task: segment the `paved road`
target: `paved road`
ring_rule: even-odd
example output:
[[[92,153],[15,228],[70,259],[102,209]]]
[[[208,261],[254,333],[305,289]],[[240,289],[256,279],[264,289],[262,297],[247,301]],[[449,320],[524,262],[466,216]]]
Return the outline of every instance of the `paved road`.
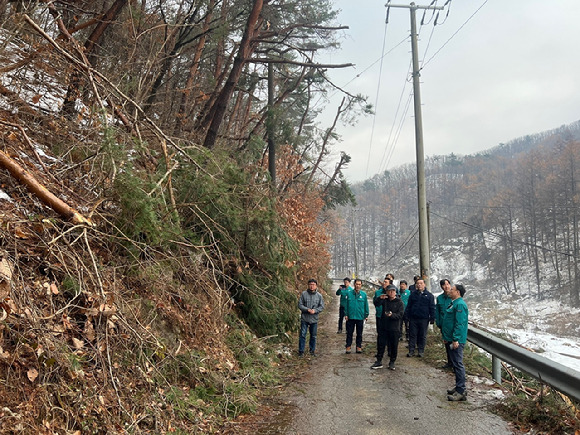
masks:
[[[370,366],[374,362],[375,340],[374,308],[370,302],[371,315],[365,328],[362,354],[345,354],[344,349],[345,334],[336,334],[338,306],[338,297],[327,308],[328,312],[319,325],[318,356],[309,362],[307,373],[284,392],[273,406],[275,417],[253,429],[256,434],[392,434],[497,435],[514,433],[505,421],[485,410],[494,392],[492,387],[476,386],[472,378],[468,379],[468,402],[452,403],[447,401],[446,389],[454,385],[454,378],[452,374],[430,366],[418,358],[406,358],[404,341],[400,347],[396,370],[371,370]]]

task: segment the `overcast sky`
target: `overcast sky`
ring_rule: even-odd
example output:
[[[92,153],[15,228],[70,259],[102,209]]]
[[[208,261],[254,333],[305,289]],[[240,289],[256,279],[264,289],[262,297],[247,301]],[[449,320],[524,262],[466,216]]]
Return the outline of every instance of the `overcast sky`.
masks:
[[[436,27],[428,11],[424,26],[420,26],[424,11],[417,11],[419,57],[424,67],[421,73],[421,92],[425,156],[454,153],[464,155],[481,151],[522,136],[558,127],[580,119],[580,0],[451,0],[449,16],[444,20],[447,10],[441,12]],[[328,71],[336,84],[355,94],[364,94],[375,107],[376,115],[361,118],[355,127],[339,125],[338,131],[343,141],[333,149],[337,161],[340,150],[351,155],[352,161],[345,174],[350,182],[360,181],[404,163],[416,162],[412,88],[409,73],[411,59],[410,30],[410,13],[408,8],[391,8],[388,23],[385,30],[386,0],[334,0],[335,7],[341,10],[338,23],[349,26],[340,49],[323,60],[335,63],[355,63],[355,68]],[[337,93],[327,108],[325,126],[332,119],[341,98]],[[391,4],[408,5],[406,1],[392,1]],[[416,5],[428,5],[431,1],[416,1]]]

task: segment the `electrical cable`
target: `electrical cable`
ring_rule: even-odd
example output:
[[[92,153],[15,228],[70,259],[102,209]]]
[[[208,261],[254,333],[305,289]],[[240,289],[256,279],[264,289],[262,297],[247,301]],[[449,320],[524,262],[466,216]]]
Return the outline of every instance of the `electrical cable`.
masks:
[[[479,231],[507,240],[511,242],[540,249],[540,250],[560,254],[572,258],[576,259],[576,257],[572,254],[559,251],[548,248],[535,244],[514,239],[502,234],[498,233],[494,231],[488,230],[466,222],[458,222],[450,218],[440,215],[436,213],[431,210],[429,213],[440,218],[448,222],[456,224],[465,226],[469,228],[476,229]]]
[[[434,53],[428,61],[424,62],[422,67],[421,70],[423,68],[430,63],[433,58],[438,55],[438,54],[465,26],[485,5],[489,0],[485,0],[481,6],[459,27],[443,45]]]
[[[375,99],[375,110],[373,116],[369,146],[368,153],[366,169],[365,174],[365,178],[367,178],[372,150],[374,132],[378,108],[379,97],[383,65],[384,56],[381,56],[381,60],[379,70],[379,74]],[[386,39],[387,35],[388,17],[388,11],[385,21],[383,43],[381,53],[385,52]]]
[[[397,249],[383,264],[385,266],[387,265],[389,261],[393,259],[401,250],[413,240],[418,233],[419,231],[419,224],[417,223],[413,232],[408,235],[406,239]]]
[[[399,99],[395,115],[391,127],[385,148],[384,152],[379,165],[379,169],[378,173],[381,173],[383,169],[385,161],[387,161],[387,166],[390,159],[385,160],[387,154],[392,155],[392,152],[390,152],[391,138],[393,137],[393,133],[399,113],[405,92],[408,81],[409,80],[405,80]],[[402,117],[405,117],[408,109],[409,99],[406,104],[408,104]],[[393,144],[392,148],[394,148],[395,141]],[[410,65],[408,70],[410,70]],[[402,128],[402,125],[399,127]],[[398,137],[398,134],[395,135]]]

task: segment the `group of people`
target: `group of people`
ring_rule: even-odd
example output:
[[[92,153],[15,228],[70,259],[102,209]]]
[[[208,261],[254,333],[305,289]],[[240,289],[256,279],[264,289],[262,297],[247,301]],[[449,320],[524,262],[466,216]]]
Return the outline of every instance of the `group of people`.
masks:
[[[377,347],[376,360],[371,369],[382,369],[385,350],[389,359],[388,368],[395,371],[399,341],[403,340],[403,328],[408,344],[407,357],[423,357],[425,348],[429,324],[435,324],[440,329],[447,356],[447,363],[442,367],[452,369],[455,374],[455,386],[447,391],[449,401],[465,401],[467,396],[465,382],[465,370],[463,362],[463,351],[467,339],[468,317],[468,308],[463,298],[466,289],[460,284],[452,285],[448,279],[441,279],[440,284],[442,292],[437,298],[427,289],[424,280],[419,276],[414,276],[414,283],[407,288],[407,281],[399,280],[399,288],[395,287],[393,274],[388,273],[373,297],[373,303],[376,309]],[[352,343],[356,330],[355,353],[362,353],[362,336],[365,323],[369,315],[369,304],[366,292],[362,290],[362,280],[356,278],[352,288],[351,279],[346,277],[335,294],[340,297],[338,328],[337,333],[342,333],[345,325],[346,332],[345,353],[352,354]],[[324,308],[323,296],[317,290],[317,281],[311,278],[308,282],[308,290],[301,293],[298,306],[301,311],[301,322],[299,344],[299,356],[303,356],[306,348],[306,335],[310,332],[309,350],[311,355],[315,355],[318,315]]]

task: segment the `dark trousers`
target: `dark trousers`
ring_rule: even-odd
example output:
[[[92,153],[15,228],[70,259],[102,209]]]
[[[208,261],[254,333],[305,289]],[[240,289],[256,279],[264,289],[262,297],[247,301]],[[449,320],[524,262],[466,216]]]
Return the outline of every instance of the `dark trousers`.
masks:
[[[408,342],[409,340],[409,321],[408,319],[404,319],[401,321],[400,330],[400,336],[403,337],[403,325],[405,328],[405,337]]]
[[[427,331],[429,319],[423,319],[411,318],[409,321],[409,353],[413,354],[415,350],[415,347],[417,347],[419,353],[423,353],[425,348]]]
[[[362,337],[364,322],[363,320],[348,319],[346,323],[346,347],[351,347],[353,339],[354,331],[356,327],[356,347],[361,348],[362,346]]]
[[[380,345],[381,335],[381,317],[376,317],[377,338],[377,352],[376,356],[377,360],[379,359],[378,356],[378,350]]]
[[[397,358],[398,352],[398,347],[400,334],[398,330],[392,331],[380,330],[379,332],[377,346],[377,353],[376,357],[377,361],[382,361],[384,355],[385,347],[387,348],[387,354],[390,358],[390,362],[395,362]]]
[[[452,366],[452,364],[450,352],[451,351],[449,343],[445,343],[445,346],[447,358],[447,364],[450,366]]]
[[[345,307],[341,306],[339,308],[338,331],[342,331],[343,329],[343,322],[345,314]]]
[[[455,374],[455,388],[457,392],[462,394],[465,393],[466,387],[465,380],[465,368],[463,362],[463,354],[465,343],[459,343],[459,347],[456,349],[451,349],[451,343],[449,342],[445,344],[446,348],[449,348],[449,354],[451,359],[451,363],[453,367]]]

